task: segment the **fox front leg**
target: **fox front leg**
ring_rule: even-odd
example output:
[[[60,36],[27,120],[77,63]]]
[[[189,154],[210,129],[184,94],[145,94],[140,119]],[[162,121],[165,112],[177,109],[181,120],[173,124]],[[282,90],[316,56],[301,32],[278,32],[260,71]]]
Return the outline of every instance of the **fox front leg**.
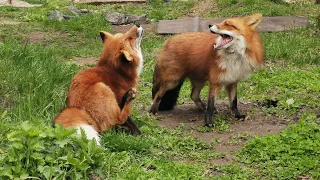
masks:
[[[244,119],[245,117],[245,115],[241,114],[240,113],[237,106],[237,83],[232,83],[234,84],[230,84],[226,86],[226,90],[228,95],[230,107],[231,107],[231,110],[235,117],[235,118],[240,119]]]
[[[209,94],[207,107],[205,113],[205,126],[212,127],[214,127],[213,118],[214,113],[218,112],[217,111],[215,107],[215,97],[217,97],[220,89],[220,85],[216,85],[210,84],[209,87]]]

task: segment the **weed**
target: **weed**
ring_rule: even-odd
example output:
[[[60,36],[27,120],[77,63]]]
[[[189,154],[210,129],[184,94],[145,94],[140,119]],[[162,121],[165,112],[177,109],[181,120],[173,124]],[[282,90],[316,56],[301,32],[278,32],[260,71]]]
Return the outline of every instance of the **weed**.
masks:
[[[263,137],[251,139],[238,154],[239,161],[258,167],[263,172],[278,179],[294,179],[299,175],[308,174],[316,179],[319,178],[319,171],[320,167],[318,163],[320,159],[318,148],[320,145],[319,137],[320,125],[315,123],[316,118],[314,114],[310,114],[301,118],[298,124],[292,124],[289,128],[284,130],[280,135],[267,135]]]

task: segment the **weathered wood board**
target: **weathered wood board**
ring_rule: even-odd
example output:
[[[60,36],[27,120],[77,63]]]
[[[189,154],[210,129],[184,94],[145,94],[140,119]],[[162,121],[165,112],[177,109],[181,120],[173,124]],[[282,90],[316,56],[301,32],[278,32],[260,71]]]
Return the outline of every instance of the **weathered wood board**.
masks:
[[[225,18],[217,18],[207,19],[196,17],[191,19],[171,20],[161,20],[157,25],[157,29],[156,34],[174,34],[186,32],[204,32],[209,31],[208,24],[216,24],[222,22]],[[284,16],[279,16],[275,17],[264,17],[261,23],[258,27],[258,31],[265,31],[270,32],[277,31],[281,31],[307,26],[308,24],[308,20],[302,17]]]

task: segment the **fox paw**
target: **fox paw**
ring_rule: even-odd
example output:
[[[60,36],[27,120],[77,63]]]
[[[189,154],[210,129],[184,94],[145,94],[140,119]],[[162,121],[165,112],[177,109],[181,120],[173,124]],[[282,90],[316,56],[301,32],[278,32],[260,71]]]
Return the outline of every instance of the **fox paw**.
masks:
[[[158,113],[158,105],[157,104],[153,104],[148,112],[154,114],[152,115],[157,115]]]
[[[135,99],[136,97],[137,92],[136,88],[132,88],[128,90],[126,94],[127,96],[127,97],[126,101],[129,102]]]
[[[235,118],[239,120],[247,118],[246,117],[246,115],[245,115],[237,114],[239,115],[235,115]]]

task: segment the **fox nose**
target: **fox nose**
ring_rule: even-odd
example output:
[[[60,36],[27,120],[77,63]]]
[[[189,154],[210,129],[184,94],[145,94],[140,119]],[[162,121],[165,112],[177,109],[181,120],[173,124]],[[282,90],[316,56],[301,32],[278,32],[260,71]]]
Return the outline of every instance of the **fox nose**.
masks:
[[[209,27],[210,28],[214,25],[209,24],[208,28]]]

